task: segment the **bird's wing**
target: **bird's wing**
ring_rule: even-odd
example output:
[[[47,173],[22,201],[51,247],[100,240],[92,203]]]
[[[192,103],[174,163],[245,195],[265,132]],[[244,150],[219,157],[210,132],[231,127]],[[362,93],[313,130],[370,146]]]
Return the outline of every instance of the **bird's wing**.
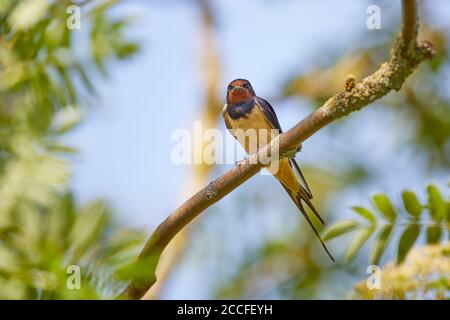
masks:
[[[265,100],[261,98],[256,97],[257,104],[264,113],[270,124],[274,129],[278,129],[281,134],[282,130],[274,110],[270,103]],[[309,187],[294,157],[289,158],[291,166],[298,176],[301,181],[301,184],[308,198],[312,199],[313,197]]]
[[[282,131],[280,124],[273,108],[270,104],[270,103],[263,99],[258,97],[256,97],[256,99],[257,105],[260,109],[265,115],[270,124],[273,129],[278,129],[280,134]]]

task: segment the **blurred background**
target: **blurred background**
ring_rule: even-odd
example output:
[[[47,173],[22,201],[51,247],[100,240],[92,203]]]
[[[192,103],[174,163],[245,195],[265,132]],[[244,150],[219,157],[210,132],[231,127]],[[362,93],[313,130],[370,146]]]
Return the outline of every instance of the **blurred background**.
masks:
[[[227,1],[223,0],[111,1],[0,0],[0,299],[70,299],[111,298],[125,285],[121,267],[136,256],[148,236],[180,203],[234,165],[177,165],[171,161],[172,131],[181,128],[192,130],[194,120],[202,120],[204,128],[226,129],[221,116],[227,83],[237,77],[249,79],[258,94],[271,102],[285,131],[344,88],[346,77],[352,73],[358,82],[389,58],[391,44],[400,25],[400,1],[341,1],[313,2],[286,0]],[[338,262],[332,263],[279,183],[270,176],[258,174],[191,223],[167,248],[158,267],[158,281],[146,298],[175,299],[241,298],[286,299],[346,299],[357,283],[366,278],[370,241],[350,264],[342,261],[350,239],[347,235],[328,243]],[[298,160],[314,194],[314,203],[329,224],[353,216],[352,206],[372,207],[371,198],[377,192],[387,193],[397,209],[402,209],[402,190],[412,190],[422,204],[427,201],[427,185],[433,184],[448,204],[450,163],[450,77],[448,0],[420,1],[420,39],[427,39],[437,48],[437,57],[419,67],[402,88],[362,110],[323,129],[305,142]],[[66,285],[68,264],[81,267],[81,290],[69,290]],[[366,26],[369,4],[381,7],[381,28],[371,30]],[[380,261],[381,266],[395,259],[397,232]],[[79,28],[68,28],[66,20],[80,9]],[[418,249],[428,241],[421,234],[415,245]],[[79,6],[68,13],[67,8],[74,4]],[[444,282],[448,292],[450,275]],[[204,146],[195,145],[197,152]]]

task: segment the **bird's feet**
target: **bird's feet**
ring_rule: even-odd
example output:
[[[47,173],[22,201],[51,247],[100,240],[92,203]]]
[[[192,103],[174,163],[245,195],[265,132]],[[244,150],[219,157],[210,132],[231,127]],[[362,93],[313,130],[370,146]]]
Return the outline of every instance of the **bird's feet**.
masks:
[[[298,147],[284,151],[281,155],[281,157],[286,157],[290,158],[291,157],[295,157],[296,154],[301,151],[302,147],[301,143]]]

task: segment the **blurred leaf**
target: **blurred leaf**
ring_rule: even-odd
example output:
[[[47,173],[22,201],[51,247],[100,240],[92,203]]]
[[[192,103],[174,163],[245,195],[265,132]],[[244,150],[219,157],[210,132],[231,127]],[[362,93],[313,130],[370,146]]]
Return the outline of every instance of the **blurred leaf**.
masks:
[[[139,51],[139,47],[137,44],[133,43],[124,43],[126,44],[121,44],[119,48],[118,49],[117,54],[118,58],[122,59],[126,58],[135,54]]]
[[[427,188],[428,195],[428,199],[430,211],[430,214],[434,221],[440,222],[441,221],[446,217],[447,206],[443,199],[441,194],[439,190],[436,186],[430,184]]]
[[[52,129],[53,134],[61,134],[65,133],[69,131],[79,124],[83,118],[80,110],[74,107],[68,107],[58,111],[55,115],[53,120]]]
[[[371,236],[374,232],[376,228],[373,226],[371,227],[366,227],[360,230],[354,238],[351,243],[347,249],[345,257],[346,264],[352,261],[361,248]]]
[[[372,250],[370,261],[370,263],[374,265],[378,265],[385,250],[389,242],[392,233],[393,227],[394,226],[390,224],[382,227],[378,234],[373,247]]]
[[[46,142],[46,144],[45,145],[47,150],[52,153],[70,154],[77,154],[78,152],[78,150],[72,147],[56,142]]]
[[[373,224],[375,224],[377,221],[376,216],[369,210],[365,208],[356,206],[351,208],[354,211],[362,217],[364,218]]]
[[[48,220],[46,234],[49,245],[56,249],[61,249],[66,246],[65,237],[68,231],[70,226],[73,222],[75,212],[73,195],[71,193],[67,193],[55,201],[55,203],[50,210],[47,219]]]
[[[431,225],[433,226],[428,226],[427,231],[427,243],[432,244],[438,243],[441,237],[442,231],[440,226],[438,225]]]
[[[337,222],[326,229],[323,233],[323,240],[326,241],[330,240],[336,237],[349,232],[355,229],[358,225],[357,221],[351,220],[345,220]]]
[[[45,14],[49,5],[49,2],[45,0],[24,0],[19,3],[14,9],[11,15],[9,20],[11,25],[14,29],[20,30],[27,29],[31,27],[37,23]]]
[[[147,234],[142,232],[140,233],[134,230],[121,230],[116,232],[109,238],[108,242],[110,243],[101,253],[99,258],[110,263],[118,264],[137,256],[139,252],[138,251],[147,238]]]
[[[375,204],[379,211],[387,220],[391,221],[395,220],[396,216],[396,212],[391,202],[386,194],[376,194],[373,198]]]
[[[420,226],[418,224],[414,223],[409,225],[405,228],[405,229],[400,239],[398,249],[397,258],[397,262],[398,264],[402,263],[412,246],[413,246],[419,235],[420,230]]]
[[[121,279],[125,280],[129,280],[133,279],[134,281],[148,283],[152,283],[156,281],[155,269],[159,258],[159,254],[154,254],[146,258],[133,261],[119,268],[116,272],[116,276]]]
[[[402,193],[402,197],[404,205],[407,211],[411,216],[415,218],[419,218],[421,214],[422,210],[422,207],[415,194],[411,191],[406,190]]]
[[[17,251],[15,251],[11,248],[4,246],[0,246],[0,272],[7,273],[12,273],[19,268],[21,261],[20,257]]]
[[[81,212],[77,216],[75,222],[69,235],[69,239],[73,251],[79,256],[88,246],[93,243],[92,241],[97,237],[104,227],[107,216],[106,205],[100,201],[96,201],[83,208]]]
[[[17,152],[23,153],[23,156],[16,159],[12,159],[5,164],[4,173],[0,178],[0,197],[2,200],[0,203],[0,220],[5,218],[19,204],[23,201],[31,202],[43,205],[53,200],[56,196],[56,189],[66,183],[69,176],[69,170],[67,162],[54,157],[46,156],[35,153],[31,143],[18,138],[14,147],[17,148]]]

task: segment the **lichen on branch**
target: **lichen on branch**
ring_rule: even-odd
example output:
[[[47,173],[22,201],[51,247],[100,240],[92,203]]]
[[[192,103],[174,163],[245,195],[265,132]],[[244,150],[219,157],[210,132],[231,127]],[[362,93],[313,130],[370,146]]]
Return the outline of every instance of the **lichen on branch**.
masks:
[[[350,113],[358,110],[392,91],[399,91],[406,79],[417,67],[421,62],[432,57],[435,53],[433,46],[427,41],[420,42],[406,55],[402,54],[404,42],[399,34],[392,50],[390,61],[381,64],[380,68],[373,74],[365,78],[359,83],[353,86],[350,90],[346,90],[334,96],[328,100],[322,108],[324,117],[329,117],[334,120]]]

